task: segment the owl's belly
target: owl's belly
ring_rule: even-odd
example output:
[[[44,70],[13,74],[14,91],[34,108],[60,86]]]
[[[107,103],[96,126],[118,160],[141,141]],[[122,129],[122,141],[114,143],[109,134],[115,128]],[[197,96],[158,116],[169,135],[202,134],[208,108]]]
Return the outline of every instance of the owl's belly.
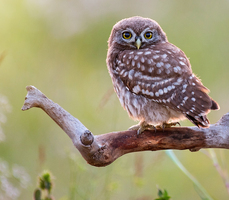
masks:
[[[122,82],[123,81],[118,81],[114,86],[116,92],[121,104],[128,113],[130,117],[134,119],[142,122],[144,121],[149,124],[156,125],[160,125],[167,122],[176,122],[186,118],[185,117],[182,113],[181,113],[169,108],[168,108],[141,95],[137,95],[129,91],[127,87],[126,88]]]

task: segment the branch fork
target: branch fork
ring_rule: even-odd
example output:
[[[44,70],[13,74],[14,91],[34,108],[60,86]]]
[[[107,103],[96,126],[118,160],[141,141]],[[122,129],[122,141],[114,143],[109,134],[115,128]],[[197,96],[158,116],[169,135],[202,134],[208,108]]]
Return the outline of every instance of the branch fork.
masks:
[[[75,146],[87,162],[91,165],[99,167],[108,165],[124,154],[140,151],[153,151],[171,149],[183,150],[188,149],[192,151],[197,151],[202,148],[220,148],[229,149],[229,113],[225,114],[216,124],[212,124],[209,128],[187,127],[176,127],[163,129],[157,129],[157,131],[152,130],[148,130],[137,136],[137,131],[129,131],[113,132],[94,136],[78,119],[74,117],[60,106],[48,98],[39,90],[33,86],[26,86],[27,92],[22,110],[24,111],[34,107],[40,108],[48,114],[64,131],[70,138]]]

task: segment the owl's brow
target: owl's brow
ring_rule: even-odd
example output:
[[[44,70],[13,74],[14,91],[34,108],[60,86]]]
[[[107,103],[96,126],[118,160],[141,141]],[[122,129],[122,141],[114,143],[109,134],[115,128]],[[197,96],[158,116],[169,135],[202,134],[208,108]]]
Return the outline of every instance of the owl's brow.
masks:
[[[132,29],[128,27],[122,31],[122,33],[126,31],[130,31],[130,32],[134,33],[133,29]]]

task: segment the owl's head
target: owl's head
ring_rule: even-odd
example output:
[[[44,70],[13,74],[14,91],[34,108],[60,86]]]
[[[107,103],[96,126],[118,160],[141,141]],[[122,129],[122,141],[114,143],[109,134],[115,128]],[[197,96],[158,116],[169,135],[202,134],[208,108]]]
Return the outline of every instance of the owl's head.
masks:
[[[167,42],[166,34],[164,32],[157,22],[148,18],[138,17],[140,16],[134,16],[136,17],[127,18],[122,20],[115,24],[111,32],[111,34],[108,43],[109,43],[109,47],[115,47],[121,50],[122,49],[135,49],[146,48],[152,45],[154,45],[160,42]]]

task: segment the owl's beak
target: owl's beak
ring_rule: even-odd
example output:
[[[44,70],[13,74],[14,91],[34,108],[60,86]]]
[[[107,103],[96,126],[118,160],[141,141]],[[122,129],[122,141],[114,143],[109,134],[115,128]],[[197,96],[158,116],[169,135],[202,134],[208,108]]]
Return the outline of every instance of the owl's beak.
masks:
[[[140,38],[137,38],[136,42],[135,40],[135,45],[137,48],[138,50],[140,48],[142,43]]]

